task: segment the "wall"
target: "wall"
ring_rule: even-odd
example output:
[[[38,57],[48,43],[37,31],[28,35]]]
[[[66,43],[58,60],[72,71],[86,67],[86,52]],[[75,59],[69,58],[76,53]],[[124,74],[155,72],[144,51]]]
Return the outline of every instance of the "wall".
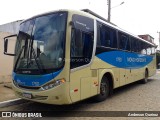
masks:
[[[13,34],[17,34],[19,29],[19,26],[22,21],[23,20],[20,20],[13,22],[1,25],[0,26],[0,32],[8,32]]]
[[[19,30],[19,26],[22,21],[23,20],[19,20],[17,21],[16,21],[9,23],[1,25],[0,26],[0,83],[2,83],[8,81],[10,82],[11,81],[11,77],[13,66],[13,56],[7,56],[3,54],[4,46],[4,42],[3,38],[9,35],[16,34],[17,34]],[[13,40],[9,40],[8,45],[8,46],[9,51],[13,51],[11,52],[13,53],[15,46],[15,41],[16,41],[14,38]]]
[[[153,38],[149,35],[138,35],[139,37],[143,39],[152,43],[154,43],[154,38]]]
[[[4,81],[9,80],[8,77],[9,79],[12,73],[13,65],[13,56],[8,56],[3,54],[4,46],[4,42],[3,38],[7,36],[12,34],[13,33],[0,32],[0,83]],[[8,39],[10,40],[8,43],[9,51],[14,51],[14,48],[16,39],[11,38],[13,39],[12,40]]]

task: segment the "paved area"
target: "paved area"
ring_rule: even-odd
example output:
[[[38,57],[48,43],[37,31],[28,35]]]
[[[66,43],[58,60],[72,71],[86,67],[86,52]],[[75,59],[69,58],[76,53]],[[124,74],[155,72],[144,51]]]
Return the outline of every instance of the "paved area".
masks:
[[[98,103],[96,103],[89,99],[72,105],[67,105],[61,106],[42,104],[43,103],[28,102],[21,104],[3,108],[0,108],[0,111],[53,111],[53,112],[58,110],[59,111],[160,111],[160,71],[158,71],[156,75],[149,79],[149,82],[146,84],[134,83],[114,90],[114,95],[106,100],[102,102]],[[86,117],[88,118],[82,117],[76,117],[72,118],[68,117],[64,117],[62,118],[54,118],[57,119],[103,119],[107,119],[102,117],[97,118]],[[160,119],[160,117],[158,118],[146,118],[148,117],[143,118],[139,118],[135,117],[137,118],[123,118],[124,119],[126,120],[131,119],[138,120],[136,119],[143,120],[148,120],[152,119],[156,120]],[[106,118],[113,120],[111,119],[121,120],[122,118]],[[62,116],[66,114],[65,112],[61,112]],[[50,119],[52,118],[48,118],[46,119]]]
[[[16,99],[17,98],[14,93],[14,92],[11,88],[11,83],[6,83],[4,84],[0,84],[0,102],[7,101],[7,100]]]

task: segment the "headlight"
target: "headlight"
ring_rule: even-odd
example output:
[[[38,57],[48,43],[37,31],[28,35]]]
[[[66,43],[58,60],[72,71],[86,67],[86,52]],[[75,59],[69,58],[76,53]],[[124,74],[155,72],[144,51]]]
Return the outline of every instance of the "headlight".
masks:
[[[59,79],[61,80],[56,80],[49,83],[41,87],[40,90],[47,90],[57,86],[66,82],[65,79]]]

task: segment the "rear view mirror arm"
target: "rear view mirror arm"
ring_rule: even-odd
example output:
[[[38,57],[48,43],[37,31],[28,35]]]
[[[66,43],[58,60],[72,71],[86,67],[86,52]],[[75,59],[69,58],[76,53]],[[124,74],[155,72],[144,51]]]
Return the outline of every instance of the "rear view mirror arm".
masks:
[[[15,35],[12,35],[4,37],[4,54],[7,55],[11,56],[15,56],[15,54],[13,54],[7,53],[8,43],[8,39],[6,38],[15,37],[17,36],[17,34],[13,34]]]

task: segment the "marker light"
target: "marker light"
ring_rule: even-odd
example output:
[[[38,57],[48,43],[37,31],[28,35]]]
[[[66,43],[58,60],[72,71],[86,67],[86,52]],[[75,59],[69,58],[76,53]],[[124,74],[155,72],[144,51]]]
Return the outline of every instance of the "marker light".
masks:
[[[65,79],[59,79],[61,80],[56,80],[49,83],[41,87],[40,90],[47,90],[60,85],[61,84],[65,83],[66,82]]]

